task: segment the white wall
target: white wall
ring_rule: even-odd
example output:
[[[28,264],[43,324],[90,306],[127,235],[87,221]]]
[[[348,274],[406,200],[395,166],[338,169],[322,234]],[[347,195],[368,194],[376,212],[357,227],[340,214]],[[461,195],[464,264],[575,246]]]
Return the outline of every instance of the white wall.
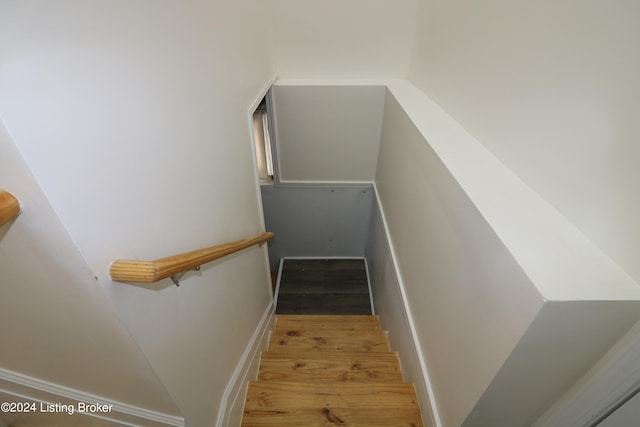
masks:
[[[425,427],[433,427],[438,426],[439,419],[432,389],[424,361],[424,356],[415,339],[416,335],[413,323],[413,317],[409,311],[406,294],[403,290],[400,277],[388,239],[388,229],[383,218],[377,198],[376,203],[373,207],[366,250],[366,258],[373,303],[375,312],[379,317],[382,329],[388,331],[391,350],[398,352],[404,381],[413,383],[418,397],[423,421]]]
[[[385,92],[383,86],[316,85],[307,86],[300,84],[287,85],[286,81],[279,81],[274,85],[273,90],[278,176],[280,182],[303,182],[307,183],[320,182],[371,182],[375,175]]]
[[[0,326],[0,383],[3,389],[11,393],[25,393],[19,385],[8,383],[6,374],[31,377],[77,391],[96,395],[151,411],[176,416],[180,413],[145,357],[120,321],[103,288],[99,285],[33,177],[0,120],[0,188],[9,191],[21,201],[21,212],[15,220],[0,227]],[[44,384],[36,383],[36,388]]]
[[[603,427],[624,427],[632,425],[640,418],[640,395],[636,394],[631,400],[626,403],[617,411],[600,424]]]
[[[323,0],[271,0],[279,75],[288,78],[404,78],[409,68],[414,37],[418,0]]]
[[[403,280],[406,285],[406,293],[419,341],[418,347],[425,354],[435,398],[444,426],[459,426],[507,357],[543,303],[542,298],[462,190],[392,96],[387,96],[376,184]]]
[[[514,175],[421,92],[407,82],[390,82],[386,100],[376,185],[399,278],[417,338],[417,346],[424,356],[441,426],[528,426],[602,356],[638,319],[640,289],[634,281],[570,223]],[[377,292],[385,295],[393,282],[382,281]]]
[[[550,0],[533,2],[493,1],[488,3],[441,0],[424,0],[421,14],[415,52],[409,78],[497,156],[523,180],[553,205],[639,282],[640,274],[640,200],[637,196],[637,184],[640,180],[640,170],[637,166],[640,150],[637,138],[640,128],[637,113],[640,108],[640,55],[638,51],[640,3],[618,0],[605,3],[593,0],[561,3]]]
[[[524,181],[556,208],[639,283],[640,275],[640,200],[637,196],[640,171],[636,164],[640,154],[640,146],[636,142],[640,126],[636,116],[640,106],[640,86],[637,79],[640,69],[638,49],[640,5],[636,2],[618,1],[603,3],[595,1],[561,3],[550,1],[519,3],[502,0],[486,3],[425,0],[420,15],[415,50],[409,78],[474,135]],[[547,414],[558,425],[582,425],[574,411],[591,396],[587,386],[573,390],[562,399],[569,406],[554,408],[560,412]],[[595,410],[604,410],[625,391],[610,384],[614,392],[579,414],[588,418]],[[619,368],[626,372],[623,362],[592,375],[614,383]],[[566,424],[571,415],[575,424]]]
[[[204,426],[213,424],[222,394],[252,334],[271,301],[265,249],[253,248],[205,267],[200,273],[183,279],[183,287],[177,288],[166,279],[153,289],[110,282],[108,266],[116,258],[151,259],[254,235],[263,229],[248,121],[249,107],[261,96],[276,70],[272,60],[270,16],[265,3],[255,0],[228,2],[120,1],[101,3],[67,0],[57,2],[35,1],[3,1],[0,11],[0,114],[20,151],[100,285],[108,291],[123,321],[191,425]]]

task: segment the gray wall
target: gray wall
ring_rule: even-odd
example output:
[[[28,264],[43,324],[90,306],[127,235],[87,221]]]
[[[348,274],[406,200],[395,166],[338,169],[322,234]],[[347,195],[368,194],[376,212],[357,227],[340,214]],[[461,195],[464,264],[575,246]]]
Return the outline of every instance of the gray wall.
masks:
[[[276,83],[272,89],[275,117],[275,139],[277,147],[278,171],[279,181],[294,184],[350,182],[352,186],[372,182],[375,175],[386,88],[380,85],[374,86],[284,86]]]
[[[370,187],[316,187],[262,186],[262,195],[266,229],[276,234],[275,239],[269,243],[269,257],[272,270],[277,268],[280,258],[285,257],[364,257],[375,191]]]

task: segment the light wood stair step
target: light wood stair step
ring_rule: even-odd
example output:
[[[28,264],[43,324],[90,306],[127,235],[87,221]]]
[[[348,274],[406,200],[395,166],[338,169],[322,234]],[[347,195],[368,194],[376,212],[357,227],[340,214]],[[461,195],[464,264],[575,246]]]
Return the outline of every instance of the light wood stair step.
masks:
[[[390,410],[403,409],[401,408],[413,409],[417,408],[417,401],[413,384],[403,383],[332,384],[316,383],[312,384],[293,382],[267,381],[250,382],[245,409],[252,410],[276,408],[280,409],[313,408],[357,408],[370,409],[374,407],[384,407]]]
[[[258,381],[249,383],[242,423],[242,427],[304,427],[340,425],[347,427],[422,427],[422,422],[414,384],[404,383],[397,354],[389,351],[387,332],[381,331],[377,316],[359,315],[277,315],[275,329],[271,333],[268,351],[261,354]]]
[[[329,336],[359,337],[387,335],[387,332],[379,330],[364,331],[342,330],[334,330],[334,331],[306,328],[287,328],[285,329],[277,329],[270,332],[271,336],[275,338],[284,337],[306,337]]]
[[[380,331],[378,316],[372,315],[277,315],[275,330],[277,331],[290,329],[295,330],[306,329],[320,331],[343,331],[347,330],[356,331],[368,331],[372,330],[376,331]]]
[[[385,408],[316,408],[312,409],[258,410],[245,411],[242,427],[310,427],[333,426],[338,425],[342,427],[422,427],[419,409],[390,410]]]
[[[347,352],[323,353],[319,355],[314,355],[295,353],[279,353],[265,352],[261,357],[258,379],[268,381],[286,381],[338,383],[343,382],[403,382],[397,353],[387,352],[351,353]]]
[[[394,425],[421,426],[420,414],[413,385],[405,383],[385,384],[310,384],[283,382],[259,381],[249,384],[243,422],[243,427],[255,425],[302,426],[330,425],[337,424],[343,425],[348,424],[372,426],[385,426]]]
[[[332,352],[336,351],[355,352],[389,352],[389,347],[387,333],[383,331],[370,331],[365,334],[359,334],[347,333],[339,334],[339,330],[331,335],[311,336],[292,336],[275,334],[271,336],[268,351],[275,352],[282,351],[286,352],[297,351],[323,352],[328,351]]]

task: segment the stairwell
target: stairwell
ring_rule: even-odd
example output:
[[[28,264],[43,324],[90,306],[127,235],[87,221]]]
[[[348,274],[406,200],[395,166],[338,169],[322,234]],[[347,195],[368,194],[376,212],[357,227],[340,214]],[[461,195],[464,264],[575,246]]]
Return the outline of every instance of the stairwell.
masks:
[[[328,425],[417,427],[422,425],[419,407],[413,384],[404,382],[396,352],[390,352],[387,333],[381,330],[377,316],[367,315],[277,315],[275,328],[271,333],[268,351],[262,354],[257,382],[249,382],[242,427],[261,426],[324,426]]]

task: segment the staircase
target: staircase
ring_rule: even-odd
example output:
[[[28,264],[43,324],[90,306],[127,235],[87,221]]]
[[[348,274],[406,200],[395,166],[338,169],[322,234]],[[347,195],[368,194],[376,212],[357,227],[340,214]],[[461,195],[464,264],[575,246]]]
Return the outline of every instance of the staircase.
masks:
[[[389,351],[387,332],[381,331],[377,316],[365,315],[278,315],[275,329],[271,334],[268,351],[262,354],[258,380],[249,384],[242,427],[267,426],[293,427],[341,425],[355,427],[393,426],[398,427],[423,426],[413,384],[403,382],[397,354]]]

